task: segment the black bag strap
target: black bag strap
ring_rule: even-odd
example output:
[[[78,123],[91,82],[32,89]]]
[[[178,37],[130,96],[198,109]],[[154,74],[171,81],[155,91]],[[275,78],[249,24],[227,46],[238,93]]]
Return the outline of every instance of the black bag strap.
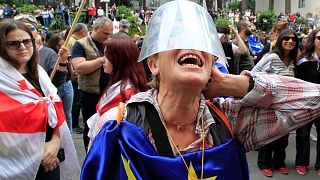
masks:
[[[170,157],[174,157],[173,152],[170,145],[166,130],[162,123],[160,119],[159,114],[156,110],[153,105],[149,103],[145,103],[146,113],[146,118],[149,124],[155,143],[155,145],[159,154],[159,155],[164,156]]]

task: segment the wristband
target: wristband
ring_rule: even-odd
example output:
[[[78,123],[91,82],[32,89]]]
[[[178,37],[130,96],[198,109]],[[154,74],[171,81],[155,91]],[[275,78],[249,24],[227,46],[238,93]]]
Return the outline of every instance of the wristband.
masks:
[[[62,67],[66,67],[67,65],[67,63],[59,63],[59,66]]]
[[[248,92],[249,92],[253,89],[255,84],[253,79],[251,76],[249,80]]]

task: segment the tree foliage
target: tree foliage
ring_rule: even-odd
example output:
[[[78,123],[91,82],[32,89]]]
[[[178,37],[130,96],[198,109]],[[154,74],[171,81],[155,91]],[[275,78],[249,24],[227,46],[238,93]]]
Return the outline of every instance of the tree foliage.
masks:
[[[130,0],[110,0],[109,4],[111,5],[116,4],[117,6],[121,6],[122,5],[128,7],[132,7],[132,4]]]
[[[17,11],[20,13],[33,13],[35,10],[40,9],[41,9],[45,6],[43,5],[37,6],[29,4],[24,4],[24,5],[19,7],[18,5],[17,7]]]
[[[220,17],[216,20],[215,25],[217,27],[221,25],[231,25],[231,23],[229,19],[226,18],[222,18]]]
[[[300,17],[296,19],[296,24],[303,24],[307,25],[308,24],[308,20],[306,18]]]
[[[117,12],[115,16],[117,17],[115,18],[119,20],[123,19],[127,19],[130,23],[131,24],[130,29],[130,33],[131,37],[134,33],[138,32],[137,25],[138,17],[134,16],[134,14],[133,14],[131,9],[130,8],[123,5],[121,5],[120,7],[119,5]]]
[[[228,8],[232,10],[233,11],[237,10],[235,9],[240,9],[241,3],[238,1],[234,1],[236,2],[233,2],[230,4]]]
[[[265,31],[269,31],[272,27],[275,22],[276,18],[276,15],[274,11],[267,10],[265,11],[261,11],[259,16],[257,18],[257,25],[261,30]]]

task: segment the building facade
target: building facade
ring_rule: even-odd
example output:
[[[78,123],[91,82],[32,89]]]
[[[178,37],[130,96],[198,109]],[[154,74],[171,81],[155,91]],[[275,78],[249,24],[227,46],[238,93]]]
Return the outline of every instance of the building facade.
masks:
[[[320,0],[256,0],[256,7],[255,11],[258,12],[264,10],[274,10],[276,14],[280,14],[280,12],[286,13],[295,13],[299,12],[302,16],[306,17],[307,15],[311,15],[315,16],[316,15],[320,16]]]

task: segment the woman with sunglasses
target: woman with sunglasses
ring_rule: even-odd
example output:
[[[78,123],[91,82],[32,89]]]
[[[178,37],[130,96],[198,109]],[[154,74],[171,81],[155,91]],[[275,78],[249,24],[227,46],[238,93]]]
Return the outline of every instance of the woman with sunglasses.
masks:
[[[272,53],[268,54],[263,58],[259,62],[252,70],[252,72],[261,72],[263,71],[267,73],[294,77],[294,69],[298,52],[298,37],[294,30],[287,29],[282,31],[279,35],[275,45],[275,48]],[[258,158],[258,166],[261,170],[264,175],[268,177],[272,177],[273,175],[272,169],[274,168],[283,174],[288,174],[288,169],[285,163],[286,154],[285,150],[288,145],[289,134],[283,134],[283,136],[276,140],[264,146],[259,149]]]
[[[20,22],[12,20],[4,20],[0,22],[0,42],[1,46],[0,51],[0,134],[0,157],[1,161],[0,168],[0,179],[67,179],[79,173],[79,167],[77,160],[76,152],[66,124],[61,101],[54,86],[46,73],[38,64],[39,58],[31,31],[27,26]],[[61,49],[59,54],[62,59],[67,59],[67,49]]]
[[[39,63],[42,68],[46,71],[48,75],[50,75],[55,65],[58,58],[57,54],[54,50],[44,46],[41,41],[41,44],[37,44],[36,48],[39,53],[40,60]],[[13,18],[15,19],[13,20],[17,20],[24,23],[31,31],[34,39],[38,37],[39,33],[38,32],[37,25],[38,25],[35,17],[31,15],[27,14],[19,14]],[[62,86],[66,81],[67,71],[68,73],[67,66],[67,61],[64,59],[59,58],[61,59],[60,60],[58,68],[56,73],[52,80],[52,82],[55,86],[56,87]],[[49,37],[49,34],[45,36]],[[72,132],[72,129],[70,129],[70,132]]]
[[[320,57],[320,30],[317,29],[313,31],[308,35],[308,40],[302,53],[302,58],[298,61],[297,66],[296,77],[300,79],[314,83],[320,84],[320,73],[319,69]],[[300,128],[296,132],[296,158],[295,162],[297,174],[304,175],[307,173],[310,157],[310,133],[312,125],[314,124],[316,128],[316,132],[318,137],[317,140],[316,154],[315,169],[320,176],[320,120],[319,118]]]

